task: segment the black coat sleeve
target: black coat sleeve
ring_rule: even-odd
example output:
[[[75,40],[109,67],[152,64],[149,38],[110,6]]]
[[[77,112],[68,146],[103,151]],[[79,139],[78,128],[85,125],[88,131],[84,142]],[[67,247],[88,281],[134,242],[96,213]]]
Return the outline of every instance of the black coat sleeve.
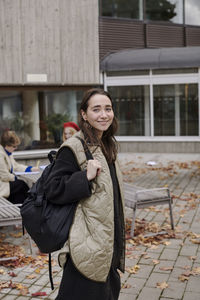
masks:
[[[91,187],[86,175],[86,171],[81,171],[81,170],[71,149],[67,147],[63,147],[59,152],[56,160],[52,170],[48,178],[44,184],[44,189],[48,200],[54,203],[58,204],[62,204],[76,202],[82,199],[91,195]]]

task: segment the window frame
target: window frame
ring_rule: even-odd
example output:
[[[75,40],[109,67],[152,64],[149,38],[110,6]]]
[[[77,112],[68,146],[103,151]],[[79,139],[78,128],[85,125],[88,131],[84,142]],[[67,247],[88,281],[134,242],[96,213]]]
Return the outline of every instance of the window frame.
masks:
[[[189,140],[195,140],[200,137],[200,68],[198,68],[198,72],[196,73],[172,74],[154,75],[151,68],[149,71],[149,75],[131,76],[114,76],[110,77],[106,75],[106,72],[103,72],[102,75],[104,88],[107,92],[109,86],[129,86],[146,85],[150,85],[150,119],[151,117],[150,124],[150,131],[151,135],[149,137],[145,136],[141,137],[131,136],[117,136],[117,140],[122,141],[146,140],[147,138],[153,141],[158,140],[156,141],[167,140],[171,141],[178,140],[184,141]],[[199,127],[198,132],[198,136],[154,136],[154,128],[153,91],[153,85],[167,85],[169,84],[198,84],[198,112],[199,118],[198,123]]]

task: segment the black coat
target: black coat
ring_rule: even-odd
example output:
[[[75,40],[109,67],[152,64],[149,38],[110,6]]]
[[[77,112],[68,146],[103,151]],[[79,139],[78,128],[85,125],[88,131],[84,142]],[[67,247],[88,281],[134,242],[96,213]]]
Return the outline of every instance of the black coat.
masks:
[[[91,196],[91,186],[88,180],[86,175],[86,171],[81,171],[79,166],[73,153],[68,147],[62,147],[59,151],[54,167],[44,187],[48,200],[55,203],[60,204],[70,203],[79,201],[83,198]]]

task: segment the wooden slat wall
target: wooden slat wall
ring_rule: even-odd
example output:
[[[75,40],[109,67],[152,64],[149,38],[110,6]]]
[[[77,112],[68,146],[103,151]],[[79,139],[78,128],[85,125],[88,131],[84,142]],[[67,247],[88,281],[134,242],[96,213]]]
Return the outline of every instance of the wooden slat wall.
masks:
[[[200,46],[200,27],[186,27],[186,42],[188,46]]]
[[[27,74],[47,74],[47,82],[41,84],[60,84],[64,85],[91,84],[99,84],[99,51],[98,28],[98,0],[86,0],[82,1],[76,0],[6,0],[0,0],[0,84],[27,84]]]
[[[62,71],[62,75],[65,82],[88,83],[99,83],[99,37],[98,32],[99,28],[98,9],[98,0],[86,0],[82,1],[78,0],[62,0],[62,4],[61,9],[66,13],[63,13],[60,21],[62,30],[63,29],[61,43],[62,47],[62,60],[63,64]]]
[[[171,25],[169,26],[165,25],[147,24],[146,45],[146,46],[151,48],[170,47],[183,47],[184,45],[184,34],[183,27],[181,26],[175,26]]]
[[[99,33],[100,45],[100,59],[112,52],[114,52],[125,49],[151,48],[172,47],[195,46],[200,46],[200,26],[188,26],[184,27],[183,25],[175,24],[165,24],[162,22],[153,22],[145,23],[140,21],[132,20],[108,18],[109,17],[100,17],[100,29]]]
[[[144,48],[144,24],[141,22],[137,22],[126,20],[104,18],[100,18],[99,28],[100,40],[100,58],[103,58],[107,54],[112,51],[117,51],[122,49],[135,48]]]
[[[50,82],[61,82],[61,75],[60,68],[61,64],[60,47],[59,13],[59,1],[38,0],[30,1],[32,0],[22,1],[21,10],[21,29],[23,58],[24,68],[23,76],[23,81],[26,82],[26,78],[27,74],[47,74],[48,80]]]

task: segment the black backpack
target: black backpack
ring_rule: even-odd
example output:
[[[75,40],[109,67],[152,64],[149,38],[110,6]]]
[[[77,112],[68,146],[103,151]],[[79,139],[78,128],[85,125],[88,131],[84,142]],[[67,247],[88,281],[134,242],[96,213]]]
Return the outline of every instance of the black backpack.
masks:
[[[45,194],[44,187],[44,183],[48,178],[55,163],[55,159],[53,158],[51,153],[49,153],[49,157],[51,162],[44,170],[40,178],[36,181],[28,192],[28,196],[25,200],[20,209],[22,218],[23,225],[42,253],[50,253],[61,249],[64,245],[68,238],[69,232],[70,227],[72,223],[74,214],[77,204],[78,203],[72,203],[63,205],[59,205],[49,202]]]
[[[44,170],[40,178],[34,183],[32,187],[28,192],[28,196],[25,200],[20,209],[21,214],[22,218],[22,224],[25,228],[40,250],[41,252],[49,254],[49,275],[52,291],[54,288],[52,275],[51,256],[51,252],[59,250],[63,247],[68,238],[70,226],[71,226],[74,214],[76,207],[76,203],[65,205],[57,205],[53,204],[46,199],[45,192],[43,186],[44,183],[47,179],[55,163],[56,155],[56,151],[50,151],[48,156],[50,163]]]
[[[20,209],[21,214],[22,218],[22,223],[28,233],[35,242],[41,252],[49,254],[49,274],[51,285],[52,290],[53,288],[53,283],[51,271],[51,252],[59,250],[63,247],[68,238],[69,232],[73,219],[77,204],[78,203],[73,203],[62,205],[57,205],[48,201],[45,194],[44,187],[44,183],[48,178],[55,163],[56,155],[56,151],[51,151],[48,155],[50,163],[44,170],[40,178],[33,184],[32,188],[28,191],[28,196],[25,200]],[[77,137],[81,142],[84,148],[87,160],[89,159],[93,159],[92,155],[84,141],[81,138]]]

